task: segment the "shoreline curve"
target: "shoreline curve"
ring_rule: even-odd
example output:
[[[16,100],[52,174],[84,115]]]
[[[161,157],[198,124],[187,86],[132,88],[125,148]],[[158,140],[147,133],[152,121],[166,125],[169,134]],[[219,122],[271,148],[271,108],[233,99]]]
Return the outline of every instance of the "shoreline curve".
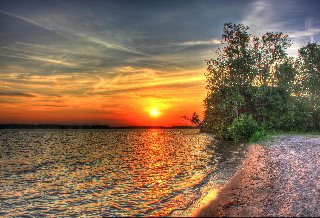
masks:
[[[320,136],[283,135],[275,137],[272,141],[268,142],[268,146],[256,145],[250,145],[245,159],[241,167],[220,189],[214,190],[217,193],[209,199],[204,205],[199,208],[195,208],[188,216],[195,217],[244,217],[252,216],[256,217],[273,216],[310,216],[315,217],[320,216],[320,209],[318,206],[320,203],[320,167]]]

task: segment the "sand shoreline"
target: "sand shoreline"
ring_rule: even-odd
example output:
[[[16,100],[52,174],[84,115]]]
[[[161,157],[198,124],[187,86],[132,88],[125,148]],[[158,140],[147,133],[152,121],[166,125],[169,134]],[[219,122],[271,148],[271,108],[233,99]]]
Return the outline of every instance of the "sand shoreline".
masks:
[[[188,216],[199,217],[225,216],[229,217],[268,216],[320,216],[320,209],[318,206],[320,202],[320,163],[320,136],[288,136],[280,136],[269,142],[269,146],[253,145],[249,146],[247,156],[240,170],[220,189],[216,190],[216,195],[209,200],[205,205],[191,212]]]

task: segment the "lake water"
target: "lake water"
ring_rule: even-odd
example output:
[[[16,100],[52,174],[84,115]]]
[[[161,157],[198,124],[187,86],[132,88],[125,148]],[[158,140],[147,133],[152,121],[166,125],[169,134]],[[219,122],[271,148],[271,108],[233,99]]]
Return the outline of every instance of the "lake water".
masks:
[[[244,147],[225,145],[221,146],[216,145],[212,135],[201,133],[197,129],[181,130],[164,130],[158,129],[130,130],[35,130],[0,130],[0,216],[39,216],[43,215],[56,216],[92,216],[96,215],[113,216],[166,216],[177,210],[184,210],[193,202],[201,197],[201,188],[205,185],[212,174],[231,175],[244,155]]]

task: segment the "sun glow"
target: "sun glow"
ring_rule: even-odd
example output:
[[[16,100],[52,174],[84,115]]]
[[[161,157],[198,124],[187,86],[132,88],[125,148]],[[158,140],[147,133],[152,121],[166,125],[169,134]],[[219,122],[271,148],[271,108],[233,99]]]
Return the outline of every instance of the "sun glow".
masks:
[[[160,115],[159,111],[155,108],[152,108],[149,113],[151,117],[155,117],[154,118],[159,116]]]

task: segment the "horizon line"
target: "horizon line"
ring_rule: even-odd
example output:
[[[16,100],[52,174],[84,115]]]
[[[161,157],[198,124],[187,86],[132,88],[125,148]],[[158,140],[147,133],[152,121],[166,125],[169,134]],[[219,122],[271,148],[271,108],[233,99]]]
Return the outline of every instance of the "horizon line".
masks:
[[[21,128],[30,129],[40,128],[38,129],[44,128],[51,129],[49,128],[58,129],[67,129],[65,128],[72,129],[174,129],[181,128],[194,129],[198,128],[197,126],[185,125],[162,126],[148,125],[143,125],[135,126],[137,125],[119,126],[110,126],[106,124],[29,124],[20,124],[17,123],[13,124],[0,124],[0,129],[7,129],[5,128],[12,129],[17,129]]]

